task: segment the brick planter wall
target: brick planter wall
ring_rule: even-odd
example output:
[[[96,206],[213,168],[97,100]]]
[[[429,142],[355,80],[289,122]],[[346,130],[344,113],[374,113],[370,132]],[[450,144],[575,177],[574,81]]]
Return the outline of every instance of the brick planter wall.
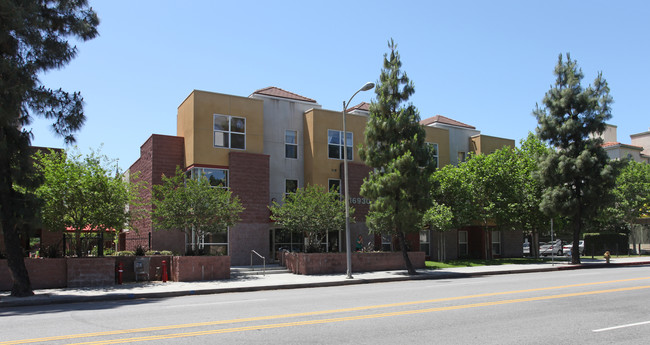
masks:
[[[25,258],[25,263],[33,289],[56,288],[66,287],[67,281],[66,259],[62,258],[54,259],[45,258],[39,259],[35,259]],[[11,290],[13,282],[9,268],[6,260],[0,260],[0,290]]]
[[[296,274],[312,275],[319,274],[346,273],[347,269],[347,259],[345,253],[284,253],[284,262],[287,268]],[[380,252],[378,253],[352,253],[351,261],[353,272],[363,272],[385,270],[399,270],[406,269],[401,252]],[[414,268],[419,269],[425,267],[425,252],[409,252],[408,254]]]
[[[115,258],[111,257],[105,257],[103,258],[67,258],[67,275],[68,279],[67,284],[68,287],[78,287],[101,286],[105,286],[114,285],[115,279]]]
[[[174,256],[172,261],[171,280],[176,281],[192,281],[211,280],[230,279],[230,256]]]
[[[171,280],[171,274],[172,256],[158,255],[147,256],[150,258],[149,269],[149,281],[158,281],[162,280],[162,261],[166,259],[167,265],[167,271],[169,279]],[[123,265],[123,274],[122,278],[123,282],[135,282],[135,271],[134,266],[135,256],[115,256],[115,265],[121,262]],[[139,281],[143,280],[142,276],[140,276]]]

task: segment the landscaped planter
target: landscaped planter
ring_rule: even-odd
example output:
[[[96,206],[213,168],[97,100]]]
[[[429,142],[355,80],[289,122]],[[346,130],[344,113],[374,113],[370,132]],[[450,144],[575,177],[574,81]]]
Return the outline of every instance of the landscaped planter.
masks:
[[[294,273],[308,275],[321,274],[344,273],[347,271],[347,258],[345,253],[292,253],[286,252],[283,259],[286,267]],[[399,270],[406,269],[402,253],[395,252],[355,253],[354,252],[351,257],[352,272],[362,272],[386,270]],[[416,269],[425,267],[425,252],[409,252],[408,254],[412,264]]]
[[[171,280],[176,281],[194,281],[211,280],[230,279],[230,256],[174,256],[172,260]]]

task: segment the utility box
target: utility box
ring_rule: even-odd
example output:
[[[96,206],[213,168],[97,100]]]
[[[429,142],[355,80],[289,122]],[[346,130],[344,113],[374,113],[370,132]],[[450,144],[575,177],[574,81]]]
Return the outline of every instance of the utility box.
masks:
[[[148,281],[149,279],[149,270],[150,258],[148,257],[136,257],[134,261],[135,279],[136,283],[141,277],[143,281],[144,280]]]

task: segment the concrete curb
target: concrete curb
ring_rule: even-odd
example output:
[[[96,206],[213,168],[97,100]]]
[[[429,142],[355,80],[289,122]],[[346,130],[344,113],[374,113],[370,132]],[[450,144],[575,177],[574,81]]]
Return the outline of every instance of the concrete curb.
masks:
[[[586,263],[579,265],[568,265],[532,268],[528,269],[481,271],[463,273],[458,272],[431,271],[412,276],[399,276],[375,278],[361,278],[346,280],[305,283],[298,283],[215,288],[207,289],[191,289],[172,291],[144,292],[132,293],[108,293],[101,295],[88,296],[78,295],[68,295],[64,296],[44,294],[22,298],[0,299],[0,308],[61,304],[144,299],[158,299],[185,296],[258,291],[296,289],[305,288],[341,286],[416,280],[427,280],[454,279],[497,275],[546,272],[554,271],[599,268],[613,268],[621,266],[639,266],[650,265],[650,261],[637,261],[639,262],[605,263]]]

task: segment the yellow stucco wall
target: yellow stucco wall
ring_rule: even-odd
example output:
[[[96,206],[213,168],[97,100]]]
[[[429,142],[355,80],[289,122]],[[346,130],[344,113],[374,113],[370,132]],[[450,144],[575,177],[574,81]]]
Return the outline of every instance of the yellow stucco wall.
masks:
[[[484,135],[480,134],[470,138],[470,149],[472,149],[474,153],[479,154],[488,154],[492,153],[497,150],[506,146],[515,147],[515,141],[511,139],[502,138]]]
[[[328,129],[343,131],[342,113],[323,109],[310,109],[305,113],[303,134],[304,150],[303,154],[304,160],[305,185],[310,184],[328,185],[328,179],[341,179],[340,165],[344,161],[340,159],[332,159],[328,158]],[[364,142],[364,132],[368,118],[364,115],[346,114],[346,130],[353,133],[353,157],[352,162],[363,163],[358,154],[358,146]]]
[[[425,128],[426,137],[425,141],[428,143],[438,143],[438,160],[439,162],[438,167],[441,168],[446,165],[450,164],[450,157],[449,136],[449,132],[447,129],[431,127],[427,126],[423,126],[424,130]]]
[[[194,90],[178,108],[177,123],[177,135],[185,137],[185,167],[192,165],[206,165],[229,166],[228,155],[230,151],[243,151],[253,153],[263,153],[263,101],[249,98],[203,91]],[[227,115],[246,118],[246,150],[231,149],[214,147],[213,142],[213,114]]]

